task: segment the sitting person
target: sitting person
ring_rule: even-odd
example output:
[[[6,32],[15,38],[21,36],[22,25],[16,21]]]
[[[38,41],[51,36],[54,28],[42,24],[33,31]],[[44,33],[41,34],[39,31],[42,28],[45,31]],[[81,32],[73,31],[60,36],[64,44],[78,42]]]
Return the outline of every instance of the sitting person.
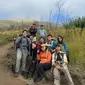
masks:
[[[70,85],[74,85],[73,81],[69,72],[67,65],[68,61],[67,60],[66,53],[62,52],[61,49],[60,45],[57,45],[55,50],[57,50],[53,53],[52,58],[52,66],[54,67],[53,71],[54,79],[54,85],[60,85],[60,73],[61,71],[64,72],[66,79],[67,77],[68,83]]]
[[[51,59],[51,54],[47,49],[47,48],[46,44],[42,44],[41,46],[43,47],[41,48],[42,50],[40,53],[40,54],[37,59],[38,59],[39,63],[37,63],[36,68],[33,79],[34,82],[32,83],[41,83],[42,82],[43,84],[45,80],[44,75],[44,73],[45,71],[50,69],[51,67],[51,61],[50,63]],[[40,82],[38,82],[39,80]],[[30,85],[29,83],[28,85]]]
[[[68,62],[70,61],[69,58],[69,52],[67,50],[67,45],[64,41],[62,36],[59,35],[57,39],[57,45],[60,45],[62,50],[62,51],[66,53]]]
[[[53,53],[55,48],[57,44],[57,42],[52,39],[52,35],[50,33],[47,37],[47,43],[45,44],[48,44],[48,48],[51,53]]]
[[[42,36],[37,44],[37,54],[40,54],[41,50],[41,45],[46,43],[45,42],[45,41],[43,37]]]

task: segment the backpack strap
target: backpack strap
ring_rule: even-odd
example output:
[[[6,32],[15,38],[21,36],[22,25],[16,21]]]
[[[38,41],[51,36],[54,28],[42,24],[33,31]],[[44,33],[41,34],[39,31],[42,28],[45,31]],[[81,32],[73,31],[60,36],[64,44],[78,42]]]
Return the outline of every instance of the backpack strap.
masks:
[[[54,53],[54,59],[57,60],[58,56],[57,57],[57,53]],[[65,54],[61,53],[59,54],[61,59],[63,60],[63,55]]]
[[[46,51],[46,59],[48,56],[48,48]]]

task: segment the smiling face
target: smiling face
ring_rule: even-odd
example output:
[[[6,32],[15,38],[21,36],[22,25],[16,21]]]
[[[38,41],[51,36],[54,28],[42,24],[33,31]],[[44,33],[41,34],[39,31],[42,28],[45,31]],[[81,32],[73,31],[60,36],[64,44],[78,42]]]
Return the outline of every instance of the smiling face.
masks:
[[[44,29],[44,26],[42,25],[41,24],[40,29]]]
[[[60,46],[56,46],[55,50],[58,52],[62,49],[61,48]]]
[[[61,43],[63,39],[60,37],[58,37],[58,38]]]
[[[40,43],[43,43],[44,41],[44,39],[42,37],[40,40]]]
[[[33,40],[33,36],[31,34],[30,36],[30,40]]]
[[[36,44],[34,43],[32,43],[32,49],[36,48]]]
[[[49,42],[50,41],[52,40],[52,36],[48,36],[47,38]]]
[[[23,31],[23,36],[27,36],[27,31],[25,31],[27,30]]]
[[[33,27],[36,28],[36,24],[33,24]]]
[[[42,51],[45,51],[46,49],[45,45],[44,47],[43,45],[41,48]]]

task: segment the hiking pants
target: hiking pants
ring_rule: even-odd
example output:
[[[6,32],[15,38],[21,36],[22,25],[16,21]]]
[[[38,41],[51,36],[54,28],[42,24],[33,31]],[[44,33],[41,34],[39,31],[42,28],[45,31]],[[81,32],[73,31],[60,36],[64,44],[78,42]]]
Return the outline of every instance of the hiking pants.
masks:
[[[50,63],[40,64],[40,63],[36,65],[36,70],[34,76],[34,81],[35,81],[39,78],[40,79],[44,78],[44,73],[45,71],[50,69],[51,68],[51,64]]]
[[[20,70],[20,65],[21,67],[21,71],[26,71],[25,67],[26,65],[26,59],[28,54],[27,50],[23,50],[17,49],[17,53],[16,64],[15,72],[19,72]],[[21,62],[22,59],[22,64]]]
[[[54,85],[60,85],[60,71],[56,68],[55,67],[53,71],[54,79]],[[64,68],[63,73],[64,71],[65,76],[68,81],[68,85],[74,85],[74,84],[72,80],[71,76],[68,69],[67,65],[65,65]]]

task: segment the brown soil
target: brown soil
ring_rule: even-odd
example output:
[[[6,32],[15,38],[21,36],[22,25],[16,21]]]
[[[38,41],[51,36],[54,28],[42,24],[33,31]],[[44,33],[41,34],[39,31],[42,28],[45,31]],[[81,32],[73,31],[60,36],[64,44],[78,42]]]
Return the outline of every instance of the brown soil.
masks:
[[[12,43],[9,44],[1,47],[0,48],[0,85],[25,85],[26,83],[18,78],[15,78],[11,73],[6,71],[3,66],[3,63],[2,62],[4,58],[7,54],[8,53],[8,49],[12,46]]]

